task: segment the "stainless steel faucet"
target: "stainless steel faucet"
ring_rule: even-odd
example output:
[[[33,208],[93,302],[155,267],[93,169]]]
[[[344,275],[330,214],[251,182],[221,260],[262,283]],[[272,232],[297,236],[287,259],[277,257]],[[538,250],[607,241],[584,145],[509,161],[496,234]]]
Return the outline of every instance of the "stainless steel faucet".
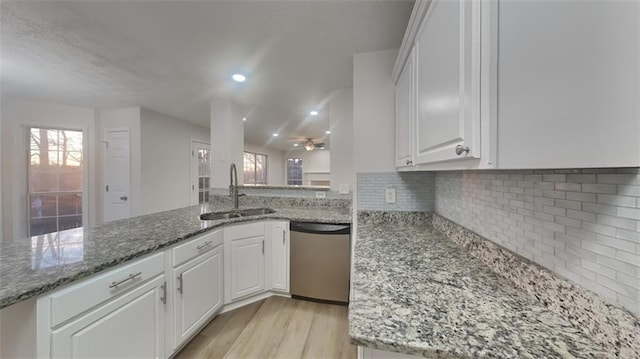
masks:
[[[239,191],[237,175],[237,171],[235,163],[231,163],[230,168],[230,187],[229,185],[230,194],[233,198],[234,204],[234,209],[238,209],[239,207],[239,198],[240,196],[244,196],[244,194],[239,194]]]

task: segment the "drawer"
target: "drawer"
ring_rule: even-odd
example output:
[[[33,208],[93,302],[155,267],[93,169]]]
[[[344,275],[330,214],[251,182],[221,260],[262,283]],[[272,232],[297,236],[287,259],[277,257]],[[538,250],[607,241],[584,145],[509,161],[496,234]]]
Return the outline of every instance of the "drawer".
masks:
[[[172,251],[172,264],[174,268],[189,260],[201,254],[205,253],[223,243],[223,230],[217,230],[212,232],[206,233],[186,243],[176,246]]]
[[[265,224],[264,220],[259,222],[242,224],[233,226],[228,228],[229,233],[231,239],[248,238],[250,237],[261,236],[265,234]]]
[[[80,314],[113,297],[118,296],[159,275],[164,273],[164,253],[158,253],[135,261],[117,268],[95,276],[64,289],[58,290],[49,296],[51,308],[51,327],[55,327],[73,317]]]

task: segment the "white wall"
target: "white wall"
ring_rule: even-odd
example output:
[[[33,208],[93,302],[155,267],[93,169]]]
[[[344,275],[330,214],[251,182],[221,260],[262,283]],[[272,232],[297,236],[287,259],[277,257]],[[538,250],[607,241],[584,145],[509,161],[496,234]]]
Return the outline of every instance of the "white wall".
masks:
[[[191,193],[191,140],[208,143],[210,139],[210,133],[209,128],[200,126],[146,109],[141,109],[141,206],[140,211],[141,215],[183,207],[190,205]]]
[[[394,155],[395,151],[394,143],[395,139],[395,88],[391,79],[391,74],[396,58],[398,49],[356,54],[354,56],[353,106],[354,160],[355,172],[372,172],[395,171]]]
[[[265,147],[244,142],[244,150],[247,151],[267,155],[267,159],[268,185],[277,186],[286,185],[285,176],[286,166],[283,152]]]
[[[130,145],[130,160],[131,192],[129,196],[131,209],[131,216],[138,216],[141,212],[141,133],[141,109],[138,107],[131,107],[127,108],[101,109],[96,111],[96,120],[98,131],[97,135],[103,142],[105,138],[105,131],[112,129],[120,129],[127,128],[129,131]],[[105,145],[101,141],[98,146],[97,157],[96,176],[98,184],[98,193],[96,209],[97,215],[97,223],[102,223],[104,218],[104,199],[105,195],[104,160],[104,155]]]
[[[348,184],[351,191],[355,184],[355,171],[353,165],[354,136],[353,115],[353,89],[344,89],[337,92],[331,100],[329,104],[329,117],[331,133],[330,164],[331,189],[338,192],[340,184]]]
[[[96,219],[95,152],[95,114],[93,109],[61,105],[3,96],[2,101],[1,115],[2,121],[2,177],[3,205],[5,209],[11,209],[3,211],[3,237],[8,240],[25,237],[27,232],[27,211],[26,207],[27,177],[27,127],[32,126],[61,128],[85,131],[84,152],[85,170],[83,179],[86,190],[83,200],[83,206],[88,209],[89,217],[84,219],[88,225],[94,224]]]
[[[228,187],[229,183],[229,167],[231,163],[235,163],[239,170],[242,171],[244,144],[244,124],[240,110],[237,104],[229,100],[215,100],[211,102],[210,112],[211,122],[211,132],[212,164],[211,187],[224,188]],[[238,176],[239,185],[243,183],[243,176]]]

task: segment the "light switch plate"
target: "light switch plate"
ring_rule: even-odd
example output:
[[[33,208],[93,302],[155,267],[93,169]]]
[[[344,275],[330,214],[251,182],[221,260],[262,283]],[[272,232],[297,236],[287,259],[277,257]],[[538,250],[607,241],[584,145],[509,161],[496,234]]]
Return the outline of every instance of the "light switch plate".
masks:
[[[396,193],[395,188],[387,188],[385,191],[385,199],[386,203],[395,203],[396,201]]]
[[[339,194],[349,194],[349,184],[340,184],[339,187]]]
[[[326,198],[326,192],[320,191],[316,191],[315,194],[315,198]]]

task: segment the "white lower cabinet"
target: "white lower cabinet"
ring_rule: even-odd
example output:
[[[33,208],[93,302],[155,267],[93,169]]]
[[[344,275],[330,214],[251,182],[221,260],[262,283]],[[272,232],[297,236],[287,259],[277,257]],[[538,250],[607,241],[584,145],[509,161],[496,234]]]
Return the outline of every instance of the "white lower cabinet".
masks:
[[[174,350],[181,345],[201,328],[223,305],[223,250],[221,242],[217,247],[204,254],[197,257],[173,270],[174,295],[173,306],[174,322],[173,320]]]
[[[235,225],[211,231],[163,251],[143,257],[39,297],[36,302],[37,358],[167,358],[175,353],[227,304],[234,303],[227,310],[271,295],[270,289],[284,294],[289,291],[289,223],[285,221],[262,221]]]
[[[165,292],[164,287],[166,278],[162,275],[144,284],[119,297],[90,310],[80,317],[57,329],[51,333],[51,358],[93,358],[97,357],[110,358],[164,358],[164,328],[165,310],[164,301]]]
[[[227,258],[225,268],[225,278],[227,282],[225,286],[225,304],[247,296],[261,292],[265,290],[265,222],[258,222],[225,228],[225,258]]]
[[[289,237],[289,222],[271,222],[270,238],[271,260],[271,287],[273,291],[289,292],[289,246],[290,242]]]
[[[166,304],[167,296],[164,269],[164,253],[157,253],[97,275],[38,298],[36,303],[37,339],[37,357],[42,358],[78,358],[101,357],[107,358],[128,357],[165,358],[165,320],[167,311]]]

